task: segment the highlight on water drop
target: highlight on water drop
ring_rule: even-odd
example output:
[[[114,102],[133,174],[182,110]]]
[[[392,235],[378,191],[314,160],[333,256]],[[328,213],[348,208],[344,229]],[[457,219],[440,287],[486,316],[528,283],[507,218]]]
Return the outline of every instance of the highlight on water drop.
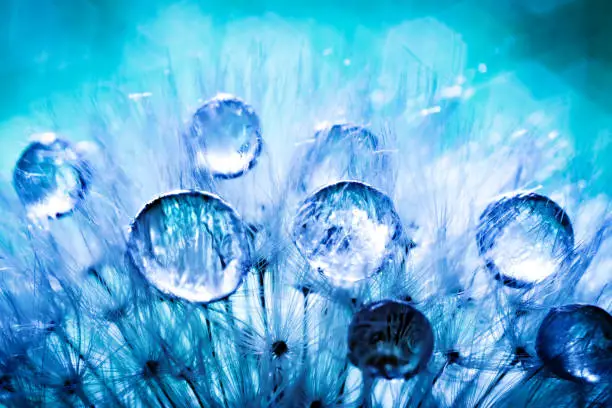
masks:
[[[551,309],[542,322],[538,331],[536,343],[536,350],[539,357],[549,370],[561,378],[578,382],[591,383],[597,383],[603,381],[612,381],[612,316],[604,310],[596,306],[590,305],[572,304]]]
[[[560,206],[545,196],[533,193],[505,197],[489,205],[481,215],[477,235],[477,242],[479,253],[484,260],[489,271],[506,285],[515,288],[530,287],[554,276],[560,272],[572,253],[574,245],[574,235],[570,218]]]
[[[234,96],[227,94],[220,94],[202,104],[193,116],[186,138],[187,146],[192,164],[196,170],[207,170],[213,177],[230,179],[241,176],[255,165],[262,150],[263,141],[261,127],[259,118],[251,106]]]
[[[145,278],[155,287],[164,293],[198,303],[207,303],[227,297],[237,289],[250,265],[250,252],[245,227],[237,214],[229,205],[213,194],[196,191],[179,191],[165,194],[148,203],[135,218],[131,228],[129,240],[129,252],[132,259]]]
[[[324,187],[305,199],[294,218],[293,239],[297,247],[313,269],[328,279],[334,284],[340,286],[350,285],[370,277],[382,269],[384,265],[394,257],[394,253],[403,237],[403,231],[400,219],[389,197],[369,185],[355,181],[344,181]]]
[[[424,369],[432,356],[434,344],[434,335],[430,322],[424,314],[406,302],[386,300],[370,304],[355,314],[349,328],[348,342],[349,346],[349,360],[366,374],[375,377],[390,379],[400,378],[409,379]]]
[[[85,164],[69,142],[59,138],[52,132],[33,136],[33,140],[22,153],[15,166],[13,174],[13,185],[29,216],[34,219],[55,218],[72,212],[84,197],[87,191],[87,177]]]

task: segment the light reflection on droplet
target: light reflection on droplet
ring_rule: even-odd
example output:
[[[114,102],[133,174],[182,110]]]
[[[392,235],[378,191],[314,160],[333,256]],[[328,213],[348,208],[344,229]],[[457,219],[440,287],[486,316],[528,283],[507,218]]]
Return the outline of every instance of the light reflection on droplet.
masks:
[[[263,143],[259,118],[253,109],[243,101],[231,95],[221,94],[205,102],[195,113],[186,139],[194,166],[198,169],[207,169],[213,176],[221,178],[232,178],[239,177],[254,166],[261,152]]]
[[[574,304],[552,309],[544,319],[540,326],[537,337],[536,350],[543,363],[554,373],[562,378],[582,382],[596,383],[602,380],[612,380],[612,316],[604,310],[598,307],[590,305],[578,305]]]
[[[534,193],[517,195],[503,198],[490,205],[481,216],[477,237],[479,253],[484,259],[489,270],[506,285],[513,287],[525,287],[539,283],[559,272],[573,250],[574,240],[573,230],[568,215],[555,203],[546,197]]]
[[[54,133],[44,133],[35,138],[33,142],[24,150],[15,167],[13,175],[13,182],[16,192],[26,208],[29,216],[35,219],[52,218],[61,216],[70,213],[84,197],[87,189],[87,184],[84,164],[68,142],[57,138]]]
[[[407,303],[394,301],[381,301],[367,306],[355,315],[350,325],[348,338],[349,346],[349,358],[352,363],[369,375],[389,379],[400,378],[409,379],[426,367],[433,352],[434,336],[429,320],[419,311]]]
[[[181,191],[164,195],[147,204],[134,220],[130,235],[130,251],[132,258],[147,279],[162,292],[195,302],[206,303],[226,297],[236,290],[250,265],[250,254],[244,225],[233,209],[216,196],[206,193],[194,191]]]
[[[403,236],[401,222],[390,199],[379,191],[365,184],[353,181],[344,181],[324,187],[307,198],[302,204],[294,220],[293,238],[298,248],[310,264],[312,268],[331,280],[336,285],[348,285],[367,278],[380,270],[384,263],[393,257],[396,246]]]

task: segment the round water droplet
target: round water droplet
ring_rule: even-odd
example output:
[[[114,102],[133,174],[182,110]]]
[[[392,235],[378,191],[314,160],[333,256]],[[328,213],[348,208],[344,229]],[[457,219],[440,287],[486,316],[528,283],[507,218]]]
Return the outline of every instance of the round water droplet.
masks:
[[[387,155],[379,151],[379,141],[376,135],[364,127],[348,124],[334,124],[316,132],[313,142],[309,147],[303,158],[296,180],[298,184],[297,189],[304,193],[310,193],[323,186],[343,180],[353,180],[362,181],[374,185],[379,185],[378,182],[387,178],[388,160]]]
[[[51,133],[46,133],[33,142],[24,150],[15,167],[13,177],[13,183],[16,191],[31,217],[36,218],[57,217],[67,214],[72,211],[85,195],[87,188],[84,165],[68,142],[57,138]]]
[[[349,361],[364,372],[374,377],[383,377],[388,379],[401,378],[409,379],[426,367],[433,353],[434,337],[430,322],[422,313],[407,303],[403,302],[386,300],[371,304],[356,313],[350,325],[348,338],[349,348]]]
[[[213,176],[221,178],[232,178],[239,177],[254,166],[262,150],[262,138],[259,118],[251,107],[236,97],[229,95],[221,94],[203,104],[194,114],[187,140],[194,166],[200,169],[207,169]]]
[[[181,191],[164,195],[147,204],[137,216],[132,225],[129,243],[132,258],[147,280],[163,292],[194,302],[205,303],[221,299],[233,293],[240,284],[243,276],[250,266],[250,253],[245,228],[241,220],[232,208],[213,194],[194,191]]]
[[[401,222],[390,199],[379,191],[363,183],[351,181],[343,181],[320,189],[305,200],[299,209],[294,220],[293,239],[298,249],[308,261],[312,268],[331,280],[334,284],[341,285],[350,284],[368,278],[381,269],[384,263],[392,258],[402,235]]]
[[[596,306],[574,304],[552,309],[542,321],[539,329],[536,342],[536,348],[537,354],[550,371],[562,378],[582,382],[594,383],[612,380],[612,316],[604,310]]]
[[[488,206],[481,216],[477,236],[477,242],[480,256],[484,259],[489,270],[506,285],[517,288],[528,287],[541,282],[557,273],[573,251],[574,237],[572,226],[568,215],[554,202],[546,197],[532,193],[504,198]]]

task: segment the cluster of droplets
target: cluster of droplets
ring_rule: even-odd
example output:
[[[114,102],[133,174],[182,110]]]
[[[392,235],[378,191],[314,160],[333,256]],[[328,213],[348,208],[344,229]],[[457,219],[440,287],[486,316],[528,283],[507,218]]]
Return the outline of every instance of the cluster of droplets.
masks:
[[[436,297],[417,301],[418,293],[407,294],[404,286],[384,283],[409,281],[410,250],[419,245],[406,233],[392,199],[383,190],[392,176],[385,145],[366,127],[338,123],[318,130],[302,155],[288,187],[298,200],[288,238],[293,244],[279,250],[284,256],[261,256],[261,231],[245,222],[230,205],[212,191],[184,190],[165,193],[146,204],[133,220],[125,248],[108,248],[110,255],[77,275],[73,285],[56,283],[54,274],[37,287],[41,296],[54,299],[36,316],[19,316],[20,332],[12,326],[3,327],[0,386],[0,402],[13,406],[52,404],[95,406],[363,406],[381,404],[398,389],[411,399],[394,401],[405,406],[435,406],[437,388],[457,366],[469,371],[489,364],[497,369],[504,359],[498,346],[510,337],[516,343],[504,370],[484,388],[491,392],[513,367],[521,365],[529,378],[551,374],[573,383],[608,384],[612,374],[612,316],[602,309],[592,305],[563,305],[563,281],[581,277],[570,217],[551,199],[535,193],[512,194],[495,201],[483,211],[474,237],[485,268],[490,272],[494,289],[477,308],[471,298],[458,297],[448,304]],[[183,139],[193,177],[220,181],[242,177],[255,167],[264,146],[259,118],[252,107],[231,95],[220,95],[204,103],[195,113]],[[88,190],[90,171],[86,160],[68,143],[48,133],[28,146],[15,166],[14,186],[31,220],[53,219],[78,209]],[[481,377],[470,374],[460,398],[480,407],[487,396],[474,397]],[[3,287],[3,313],[22,313],[23,299]],[[532,310],[529,300],[536,288],[553,294]],[[497,312],[512,303],[516,317],[504,321]],[[35,322],[43,329],[24,326],[22,321]],[[484,357],[473,352],[484,348]],[[20,335],[29,341],[18,343]]]

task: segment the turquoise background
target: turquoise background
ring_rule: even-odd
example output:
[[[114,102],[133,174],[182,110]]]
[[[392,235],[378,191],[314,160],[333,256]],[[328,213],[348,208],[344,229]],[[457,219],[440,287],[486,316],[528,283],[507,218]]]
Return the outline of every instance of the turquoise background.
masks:
[[[461,38],[466,48],[466,66],[473,67],[486,61],[489,78],[511,73],[523,83],[535,101],[560,100],[567,104],[566,119],[576,152],[575,165],[568,169],[568,179],[585,179],[593,193],[602,192],[612,193],[612,149],[611,138],[612,42],[612,26],[605,21],[612,13],[612,2],[601,0],[581,1],[559,0],[511,0],[365,1],[361,0],[266,1],[234,0],[230,1],[107,0],[0,0],[0,127],[1,171],[4,178],[23,145],[23,135],[3,125],[17,117],[27,117],[42,105],[48,96],[74,92],[85,84],[113,81],[119,75],[128,75],[120,70],[130,45],[143,42],[140,28],[164,16],[169,6],[190,7],[211,18],[220,29],[232,21],[271,13],[300,24],[309,22],[330,28],[341,35],[355,59],[377,55],[376,42],[361,44],[356,33],[363,30],[382,36],[391,28],[406,21],[429,16],[449,27]],[[140,68],[142,74],[158,69],[153,55],[150,63],[144,59]]]

